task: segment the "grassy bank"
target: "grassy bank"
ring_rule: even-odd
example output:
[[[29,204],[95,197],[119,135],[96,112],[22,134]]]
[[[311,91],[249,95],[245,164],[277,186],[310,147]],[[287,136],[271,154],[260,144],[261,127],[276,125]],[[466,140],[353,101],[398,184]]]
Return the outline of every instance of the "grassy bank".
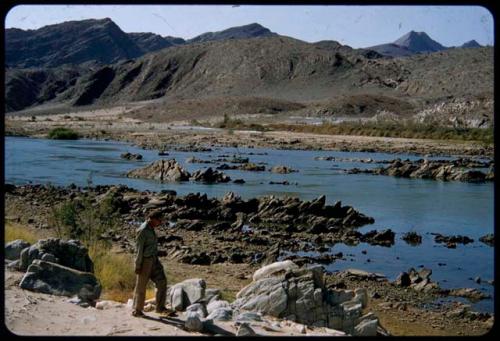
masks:
[[[326,123],[319,125],[272,124],[268,128],[275,130],[335,135],[353,135],[370,136],[427,139],[447,140],[470,141],[475,141],[486,144],[492,144],[494,140],[494,133],[493,128],[454,128],[420,124],[408,123],[370,123],[348,122],[336,123],[338,124]]]
[[[79,138],[79,137],[78,133],[68,128],[60,127],[56,128],[55,128],[50,131],[49,132],[47,136],[49,139],[70,140],[75,140]]]
[[[284,131],[332,135],[354,135],[380,137],[412,138],[442,140],[474,141],[488,145],[494,144],[494,132],[493,127],[487,128],[461,128],[445,127],[428,124],[422,124],[407,122],[400,122],[396,123],[390,122],[381,123],[369,122],[347,122],[333,123],[325,122],[319,125],[305,124],[286,124],[274,123],[265,125],[238,119],[231,119],[226,115],[222,121],[215,125],[215,127],[233,130],[238,129],[242,130],[271,131]]]
[[[94,263],[94,273],[101,283],[103,290],[101,298],[113,300],[121,302],[125,302],[132,297],[133,291],[135,284],[135,276],[133,268],[134,261],[133,255],[116,253],[107,245],[97,242],[89,247],[89,255]],[[5,222],[5,243],[20,239],[24,240],[32,244],[36,243],[40,239],[51,237],[56,237],[56,230],[49,234],[45,230],[43,234],[35,229],[15,223],[9,222]],[[151,286],[147,293],[147,298],[154,297],[154,291]]]

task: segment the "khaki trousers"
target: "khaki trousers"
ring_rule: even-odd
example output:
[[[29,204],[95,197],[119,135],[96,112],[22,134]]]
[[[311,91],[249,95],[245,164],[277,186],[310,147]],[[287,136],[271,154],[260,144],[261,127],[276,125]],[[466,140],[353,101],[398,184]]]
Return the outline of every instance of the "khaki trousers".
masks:
[[[166,298],[167,282],[162,265],[157,257],[144,257],[140,273],[136,277],[136,281],[133,300],[133,306],[135,310],[143,311],[145,301],[146,287],[150,278],[155,283],[156,289],[156,309],[163,309],[165,306]]]

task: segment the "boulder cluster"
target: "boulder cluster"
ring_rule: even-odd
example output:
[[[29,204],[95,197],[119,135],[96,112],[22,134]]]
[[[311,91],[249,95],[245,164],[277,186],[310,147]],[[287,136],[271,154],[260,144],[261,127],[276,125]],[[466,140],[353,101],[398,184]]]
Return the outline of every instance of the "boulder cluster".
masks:
[[[142,160],[143,156],[140,154],[135,154],[128,152],[120,154],[120,157],[127,160]]]
[[[288,319],[304,324],[341,330],[349,334],[363,336],[377,336],[378,320],[373,313],[362,315],[362,309],[367,306],[368,298],[366,289],[349,290],[335,289],[326,289],[323,277],[323,271],[321,267],[305,268],[300,268],[290,260],[271,264],[256,271],[253,277],[253,282],[244,288],[237,294],[237,298],[232,305],[236,309],[260,312],[265,315]]]
[[[417,272],[413,267],[407,271],[409,272],[401,272],[394,282],[395,286],[405,287],[409,287],[417,291],[427,292],[439,290],[438,284],[431,281],[430,276],[432,274],[432,270],[423,268]]]
[[[378,318],[372,313],[362,314],[363,309],[367,306],[368,298],[366,289],[346,290],[325,288],[322,267],[302,268],[289,260],[270,264],[261,268],[254,273],[252,282],[237,294],[237,299],[231,303],[222,299],[219,289],[207,288],[205,281],[198,278],[185,280],[168,288],[167,302],[174,310],[185,313],[185,330],[209,333],[217,323],[231,321],[238,325],[238,336],[247,335],[258,335],[251,326],[264,322],[269,317],[291,321],[302,324],[305,332],[305,326],[330,328],[347,334],[359,336],[376,336],[382,329],[379,325]],[[148,309],[153,309],[154,302],[150,301]]]
[[[176,182],[189,181],[189,180],[209,183],[230,182],[230,177],[219,171],[210,168],[203,170],[199,170],[192,174],[191,174],[186,170],[174,159],[166,160],[160,159],[142,168],[132,170],[127,173],[127,177],[134,178],[140,178],[151,179],[163,182]]]
[[[466,163],[462,161],[432,161],[425,159],[415,161],[395,159],[386,167],[362,170],[357,168],[350,169],[347,173],[354,174],[363,173],[381,175],[385,175],[408,178],[429,179],[448,181],[479,182],[490,181],[494,181],[494,164],[491,164],[487,173],[466,167],[467,166],[485,166],[481,163]]]
[[[93,274],[94,266],[86,248],[77,240],[63,240],[55,238],[41,239],[33,245],[21,240],[12,241],[5,246],[6,258],[10,260],[7,266],[12,269],[26,272],[20,283],[21,288],[48,294],[67,296],[76,296],[81,304],[94,304],[101,294],[101,286],[98,280]]]

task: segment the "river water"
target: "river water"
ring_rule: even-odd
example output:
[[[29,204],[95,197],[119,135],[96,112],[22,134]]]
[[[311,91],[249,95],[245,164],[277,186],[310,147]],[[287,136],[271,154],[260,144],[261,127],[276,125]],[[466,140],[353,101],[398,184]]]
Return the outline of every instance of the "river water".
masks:
[[[391,247],[373,246],[363,243],[356,246],[337,244],[330,249],[332,253],[343,252],[345,259],[324,267],[330,271],[354,268],[383,273],[392,281],[402,271],[423,266],[433,271],[431,278],[445,288],[469,287],[478,289],[493,296],[494,287],[484,281],[494,279],[494,248],[479,242],[479,237],[494,232],[494,183],[469,183],[399,178],[366,174],[345,174],[342,168],[365,168],[381,166],[377,164],[315,160],[317,156],[333,156],[337,158],[349,158],[383,160],[421,158],[415,155],[352,152],[275,150],[271,149],[225,148],[214,147],[211,152],[186,152],[168,151],[169,156],[159,156],[157,151],[143,149],[121,142],[88,140],[62,141],[16,137],[5,137],[5,182],[17,184],[50,184],[65,186],[73,183],[79,186],[86,186],[89,180],[95,185],[122,184],[140,190],[159,191],[163,189],[175,190],[180,195],[196,192],[205,193],[210,197],[222,197],[227,191],[232,191],[246,199],[262,195],[296,196],[304,200],[310,200],[324,194],[329,205],[339,201],[375,219],[375,223],[361,228],[360,232],[390,228],[396,233],[395,245]],[[245,179],[245,184],[159,183],[148,180],[126,178],[124,174],[131,169],[142,167],[159,158],[174,158],[190,172],[217,164],[191,164],[185,162],[188,157],[209,160],[233,155],[250,158],[250,162],[266,164],[266,169],[276,165],[284,165],[299,171],[291,174],[274,174],[269,172],[223,171],[233,179]],[[449,235],[463,234],[475,240],[467,245],[458,244],[456,249],[450,249],[434,242],[433,232]],[[418,246],[409,246],[400,237],[410,230],[422,235],[422,243]],[[471,305],[477,310],[493,312],[493,299],[487,299]],[[130,161],[119,158],[123,152],[139,153],[144,156],[142,161]],[[290,185],[269,185],[270,181],[280,182],[286,180]],[[480,284],[475,283],[472,279],[478,276],[483,280]]]

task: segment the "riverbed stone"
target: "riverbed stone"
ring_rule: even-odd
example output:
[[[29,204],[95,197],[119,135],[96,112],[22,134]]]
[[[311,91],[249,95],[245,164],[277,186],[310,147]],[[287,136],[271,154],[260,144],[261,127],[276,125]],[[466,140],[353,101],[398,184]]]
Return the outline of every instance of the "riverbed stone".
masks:
[[[21,262],[21,270],[26,271],[29,265],[36,259],[44,259],[84,272],[94,272],[94,265],[88,254],[87,248],[78,240],[64,240],[56,238],[41,239],[36,243],[28,248],[23,249],[20,256]]]
[[[144,167],[132,170],[127,173],[127,177],[134,178],[141,178],[157,180],[161,182],[171,182],[188,181],[191,175],[174,159],[166,160],[160,159]]]
[[[199,302],[204,299],[205,294],[206,284],[204,279],[189,279],[174,285],[168,289],[167,299],[172,305],[173,309],[178,310],[183,310],[187,307],[195,303]]]
[[[31,244],[21,239],[17,239],[8,243],[5,245],[4,254],[5,258],[11,260],[16,260],[20,259],[21,251],[31,246]]]
[[[251,311],[280,318],[288,318],[296,322],[319,327],[325,327],[343,330],[351,334],[354,333],[354,328],[358,323],[363,308],[367,303],[367,293],[365,289],[356,290],[327,289],[324,284],[323,275],[323,269],[319,266],[308,268],[289,267],[284,272],[279,270],[283,269],[283,264],[276,264],[274,268],[279,271],[272,271],[263,276],[254,276],[254,281],[244,288],[236,295],[237,299],[232,303],[233,308],[243,311]],[[373,328],[361,328],[362,331],[372,332]]]
[[[77,295],[82,301],[93,301],[99,298],[101,291],[101,286],[97,278],[91,273],[87,272],[83,272],[54,263],[44,261],[36,259],[32,262],[20,283],[21,288],[47,294],[66,296],[72,296]]]
[[[207,320],[210,319],[214,321],[229,321],[232,319],[233,315],[233,311],[230,306],[226,306],[228,307],[220,307],[215,309],[211,311],[207,317]]]
[[[202,332],[203,330],[203,323],[201,318],[199,314],[195,311],[189,311],[186,313],[185,328],[187,331]]]

